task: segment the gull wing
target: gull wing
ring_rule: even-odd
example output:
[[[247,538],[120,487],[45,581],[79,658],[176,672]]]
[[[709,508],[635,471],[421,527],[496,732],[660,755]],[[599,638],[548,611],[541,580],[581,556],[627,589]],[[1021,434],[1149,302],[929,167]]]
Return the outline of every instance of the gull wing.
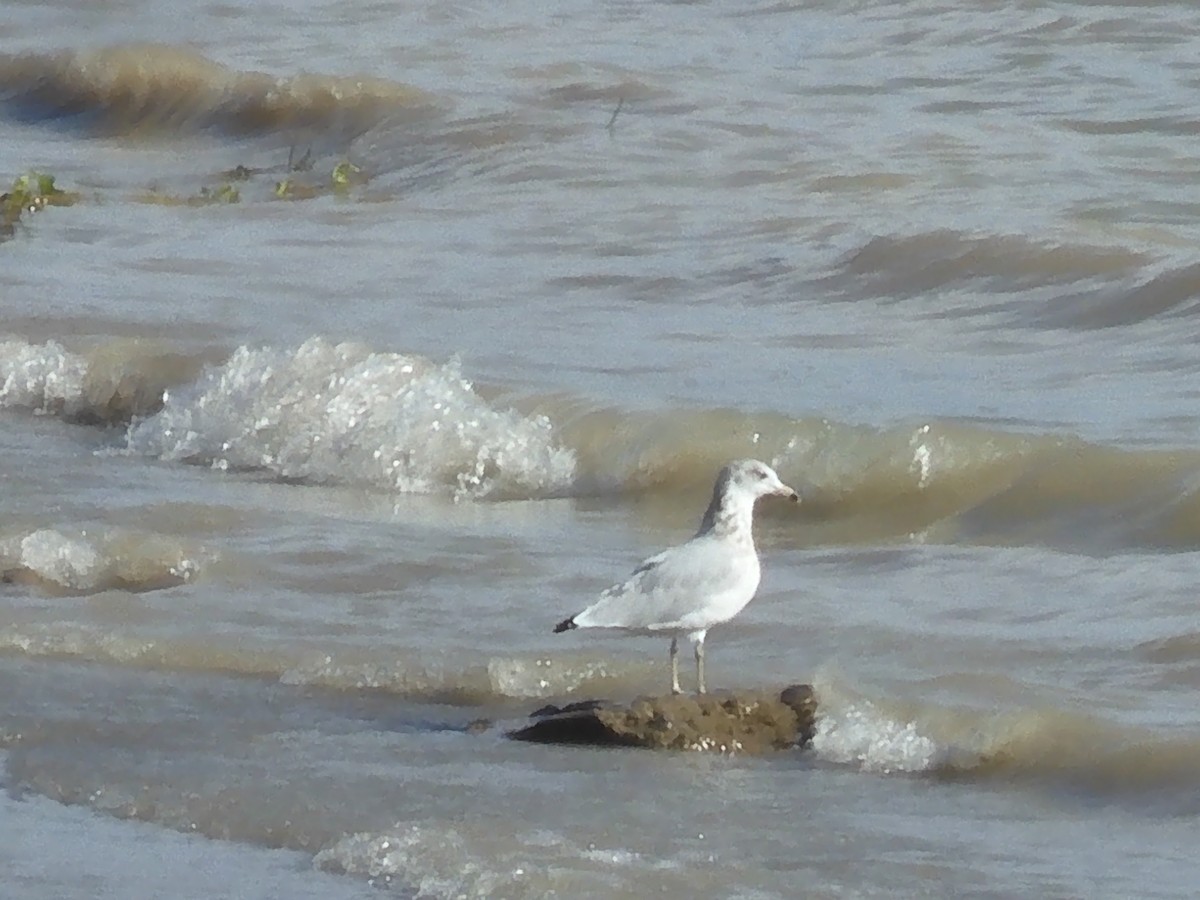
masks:
[[[734,612],[748,601],[757,587],[759,570],[754,553],[736,552],[721,542],[702,537],[649,558],[639,565],[628,580],[605,591],[598,601],[575,617],[574,622],[581,627],[607,627],[641,631],[705,628],[712,624],[712,610],[735,604]]]

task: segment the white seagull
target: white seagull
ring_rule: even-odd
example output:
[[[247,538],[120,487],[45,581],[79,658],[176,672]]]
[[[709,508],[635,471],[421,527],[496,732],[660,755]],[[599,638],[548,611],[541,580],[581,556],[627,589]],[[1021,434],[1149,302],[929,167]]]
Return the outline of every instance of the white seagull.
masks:
[[[673,694],[681,693],[678,671],[678,637],[687,636],[695,645],[698,693],[705,694],[704,643],[708,628],[732,619],[752,600],[760,582],[760,565],[752,535],[753,508],[758,497],[778,495],[799,501],[797,492],[783,483],[772,468],[759,460],[747,459],[729,463],[718,473],[711,501],[696,535],[687,542],[643,561],[628,580],[604,591],[596,602],[554,627],[555,634],[575,628],[611,628],[637,634],[667,634],[671,636],[670,654]]]

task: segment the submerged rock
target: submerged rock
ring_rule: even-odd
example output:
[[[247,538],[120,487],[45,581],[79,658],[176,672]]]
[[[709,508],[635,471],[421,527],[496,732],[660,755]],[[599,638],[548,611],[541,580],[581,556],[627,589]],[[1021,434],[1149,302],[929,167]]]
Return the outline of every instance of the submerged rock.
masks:
[[[588,700],[559,707],[547,706],[532,713],[533,722],[506,735],[515,740],[544,743],[639,747],[678,750],[697,750],[756,755],[803,746],[812,739],[817,703],[811,686],[794,684],[780,693],[741,690],[701,695],[673,695],[639,698],[625,704],[601,700]]]

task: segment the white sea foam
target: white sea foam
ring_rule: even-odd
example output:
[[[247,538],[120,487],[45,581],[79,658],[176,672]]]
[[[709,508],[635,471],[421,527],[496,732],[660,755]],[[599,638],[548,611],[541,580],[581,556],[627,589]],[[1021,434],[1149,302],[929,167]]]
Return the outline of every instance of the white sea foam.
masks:
[[[29,582],[57,590],[85,593],[114,588],[138,591],[172,586],[191,580],[202,566],[199,557],[169,537],[110,528],[92,530],[43,528],[29,533],[12,535],[0,540],[0,565],[7,580]]]
[[[73,537],[51,529],[43,529],[27,535],[20,540],[19,560],[37,575],[71,589],[87,589],[95,586],[105,567],[105,562],[95,545],[81,537]]]
[[[42,344],[33,344],[17,339],[0,341],[0,406],[27,409],[40,414],[70,414],[83,400],[87,363],[83,356],[70,352],[53,340]]]
[[[294,349],[238,349],[224,365],[208,369],[197,381],[166,393],[163,410],[130,426],[126,443],[130,452],[228,469],[266,470],[284,479],[320,483],[355,484],[401,492],[427,493],[450,490],[456,499],[513,496],[541,496],[563,492],[571,483],[575,469],[574,453],[557,445],[549,420],[491,407],[462,376],[455,360],[440,365],[419,357],[375,352],[358,344],[334,344],[317,337]]]
[[[832,762],[856,765],[865,771],[885,773],[928,771],[939,764],[941,756],[939,745],[920,731],[916,723],[897,721],[882,714],[870,703],[861,701],[831,713],[822,712],[818,717],[812,748],[822,758]]]
[[[527,868],[517,865],[508,870],[491,868],[472,858],[472,848],[454,828],[398,825],[384,832],[366,832],[344,836],[316,854],[313,864],[321,870],[366,876],[373,884],[386,885],[395,880],[414,889],[416,896],[463,898],[524,895],[526,891]]]
[[[544,829],[528,832],[515,832],[507,821],[497,828],[497,820],[481,820],[476,824],[461,824],[454,827],[433,823],[414,825],[397,824],[388,829],[346,835],[334,841],[315,855],[314,864],[320,870],[364,876],[377,886],[397,885],[420,897],[456,898],[612,896],[623,881],[646,871],[682,872],[685,868],[679,859],[665,859],[624,847],[583,846],[562,835]]]
[[[930,771],[944,762],[945,748],[909,716],[893,714],[851,688],[835,675],[822,671],[813,681],[819,700],[819,712],[811,747],[818,756],[830,762],[857,766],[864,771],[883,773],[909,773]]]

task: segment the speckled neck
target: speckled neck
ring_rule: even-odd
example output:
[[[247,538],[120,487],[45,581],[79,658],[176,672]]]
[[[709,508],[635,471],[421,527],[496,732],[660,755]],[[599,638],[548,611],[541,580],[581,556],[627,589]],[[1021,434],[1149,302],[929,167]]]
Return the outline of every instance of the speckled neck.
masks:
[[[712,498],[702,520],[697,536],[710,533],[723,538],[739,538],[749,545],[753,545],[752,524],[754,497],[736,489],[732,489],[730,472],[723,469],[715,485]]]

